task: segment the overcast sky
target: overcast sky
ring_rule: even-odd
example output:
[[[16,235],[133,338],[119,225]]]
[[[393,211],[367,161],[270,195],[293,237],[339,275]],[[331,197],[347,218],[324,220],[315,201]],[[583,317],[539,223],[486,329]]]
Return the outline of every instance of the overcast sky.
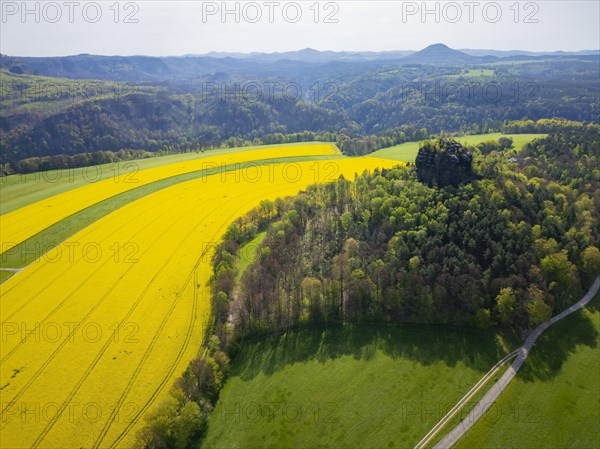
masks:
[[[545,51],[571,51],[600,48],[600,1],[503,1],[427,2],[423,9],[423,2],[381,1],[268,1],[242,2],[160,1],[85,1],[25,2],[0,0],[2,15],[0,29],[0,50],[3,54],[27,56],[48,56],[86,53],[110,55],[170,55],[199,54],[213,51],[246,52],[258,51],[265,52],[296,50],[309,47],[321,50],[350,51],[417,50],[433,43],[442,42],[454,48]]]

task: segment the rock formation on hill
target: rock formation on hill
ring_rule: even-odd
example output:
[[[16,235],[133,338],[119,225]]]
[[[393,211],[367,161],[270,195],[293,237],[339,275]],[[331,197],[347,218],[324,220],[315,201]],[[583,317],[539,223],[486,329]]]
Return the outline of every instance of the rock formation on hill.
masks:
[[[458,185],[462,183],[471,181],[474,178],[472,170],[472,155],[459,143],[454,140],[446,138],[441,138],[433,142],[425,142],[418,152],[415,163],[418,180],[431,186],[436,185],[440,187],[444,187],[450,185]]]

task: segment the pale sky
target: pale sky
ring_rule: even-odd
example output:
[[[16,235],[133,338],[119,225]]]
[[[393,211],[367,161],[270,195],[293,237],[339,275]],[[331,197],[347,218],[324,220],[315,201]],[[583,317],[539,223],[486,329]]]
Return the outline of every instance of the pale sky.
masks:
[[[227,2],[177,1],[95,1],[67,0],[29,2],[1,0],[0,52],[7,55],[36,56],[70,55],[84,53],[108,55],[170,55],[199,54],[214,51],[243,52],[269,52],[297,50],[308,47],[320,50],[351,51],[418,50],[430,44],[441,42],[453,48],[544,51],[571,51],[600,48],[600,1],[506,1],[422,2],[354,0],[330,1],[291,1],[279,0]],[[425,8],[430,12],[422,16]]]

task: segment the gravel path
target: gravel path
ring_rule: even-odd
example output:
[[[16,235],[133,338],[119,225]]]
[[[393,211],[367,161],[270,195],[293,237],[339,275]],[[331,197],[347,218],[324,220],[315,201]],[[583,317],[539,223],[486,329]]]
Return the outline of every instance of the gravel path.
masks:
[[[598,277],[592,285],[584,297],[564,311],[538,326],[527,338],[524,345],[518,349],[518,353],[516,358],[508,369],[503,375],[490,389],[467,416],[435,445],[433,449],[450,449],[483,415],[486,410],[490,408],[520,369],[537,339],[547,328],[585,306],[596,294],[600,286],[600,277]],[[421,447],[421,441],[416,447]]]

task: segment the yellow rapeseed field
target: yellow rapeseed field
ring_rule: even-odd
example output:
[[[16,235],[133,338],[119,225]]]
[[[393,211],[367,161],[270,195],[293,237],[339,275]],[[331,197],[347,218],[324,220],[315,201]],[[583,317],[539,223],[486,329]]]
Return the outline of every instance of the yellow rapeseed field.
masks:
[[[270,147],[262,149],[209,157],[205,157],[143,170],[135,173],[128,173],[71,190],[2,215],[0,219],[0,230],[1,240],[0,253],[25,240],[70,215],[108,198],[132,189],[163,179],[182,174],[206,169],[213,171],[222,166],[239,163],[285,157],[318,156],[339,154],[339,150],[332,144],[313,144],[311,145],[296,145],[281,147]]]
[[[211,273],[212,248],[219,240],[230,222],[265,200],[295,194],[312,183],[333,181],[343,174],[347,179],[366,170],[397,165],[395,161],[366,157],[271,165],[250,168],[184,182],[154,193],[119,209],[78,233],[38,263],[31,265],[1,285],[0,315],[2,319],[0,381],[2,409],[0,448],[29,447],[54,448],[65,447],[133,447],[135,432],[142,426],[144,413],[164,398],[173,381],[199,351],[210,314],[209,290],[206,285]]]

